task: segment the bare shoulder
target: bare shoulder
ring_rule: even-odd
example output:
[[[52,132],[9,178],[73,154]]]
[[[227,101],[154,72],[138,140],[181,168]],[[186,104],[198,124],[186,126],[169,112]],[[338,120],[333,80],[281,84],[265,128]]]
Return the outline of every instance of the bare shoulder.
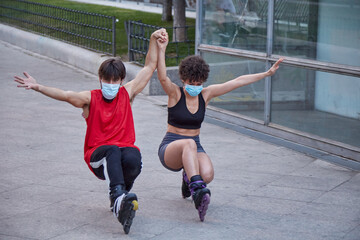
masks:
[[[168,94],[168,107],[172,107],[172,106],[176,105],[176,103],[180,100],[181,96],[181,94],[180,87],[174,83],[172,83],[172,89],[171,94]]]
[[[204,88],[203,89],[201,92],[202,95],[205,102],[207,103],[211,100],[212,96],[211,98],[212,95],[211,94],[213,87],[214,89],[213,85],[210,85]]]
[[[89,90],[85,91],[78,92],[81,94],[85,96],[91,97],[91,91]]]
[[[78,93],[80,94],[80,95],[85,98],[88,104],[90,103],[91,99],[91,91],[83,91]]]
[[[129,81],[124,85],[123,86],[127,92],[129,96],[129,98],[132,98],[133,97],[131,93],[132,93],[133,89],[133,87],[134,79],[133,79]]]

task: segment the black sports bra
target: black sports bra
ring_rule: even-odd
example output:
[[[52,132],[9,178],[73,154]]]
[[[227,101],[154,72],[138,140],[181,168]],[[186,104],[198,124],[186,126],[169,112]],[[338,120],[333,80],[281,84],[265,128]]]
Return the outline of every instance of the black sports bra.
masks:
[[[192,114],[188,109],[186,105],[186,101],[185,94],[182,87],[180,87],[181,97],[179,101],[177,102],[175,106],[168,108],[168,124],[173,126],[176,127],[186,129],[199,129],[204,119],[205,113],[205,102],[201,93],[198,96],[199,100],[199,104],[198,110],[196,113]]]

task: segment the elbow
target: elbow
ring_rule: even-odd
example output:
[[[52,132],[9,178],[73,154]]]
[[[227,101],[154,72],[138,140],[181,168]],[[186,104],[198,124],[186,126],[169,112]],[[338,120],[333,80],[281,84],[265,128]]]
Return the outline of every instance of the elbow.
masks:
[[[152,72],[154,72],[157,66],[156,62],[152,61],[146,61],[144,67],[145,68],[146,68]]]
[[[160,82],[165,82],[167,79],[166,73],[165,73],[161,71],[160,72],[158,67],[157,75]]]
[[[158,77],[159,81],[161,85],[167,84],[166,83],[167,79],[166,75],[165,77],[159,76]]]
[[[84,106],[84,104],[82,102],[78,101],[71,101],[69,102],[68,100],[68,104],[69,103],[73,106],[77,108],[83,108]]]
[[[164,82],[165,80],[164,76],[160,73],[159,74],[159,70],[157,76],[160,82]]]

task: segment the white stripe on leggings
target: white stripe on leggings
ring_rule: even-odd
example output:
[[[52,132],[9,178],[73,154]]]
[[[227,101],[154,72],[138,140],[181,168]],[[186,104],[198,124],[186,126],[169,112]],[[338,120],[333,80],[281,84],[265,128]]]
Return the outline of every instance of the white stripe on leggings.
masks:
[[[104,169],[104,173],[105,179],[107,183],[108,186],[110,186],[110,182],[107,169],[107,162],[105,157],[100,160],[96,162],[90,162],[91,167],[95,168],[99,168],[102,165]]]

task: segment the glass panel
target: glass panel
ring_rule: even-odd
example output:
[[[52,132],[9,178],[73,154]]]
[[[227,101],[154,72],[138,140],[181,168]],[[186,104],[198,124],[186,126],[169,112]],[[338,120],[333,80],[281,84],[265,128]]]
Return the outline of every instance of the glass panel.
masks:
[[[224,95],[218,97],[211,100],[210,105],[252,117],[263,121],[264,117],[264,105],[265,87],[264,80],[260,80],[260,81],[237,89]],[[203,52],[202,56],[210,66],[210,72],[208,80],[204,85],[207,86],[213,84],[223,83],[233,79],[241,75],[256,73],[265,71],[265,63],[263,62],[219,54]]]
[[[346,76],[305,69],[290,67],[283,65],[272,79],[272,87],[271,122],[291,128],[355,146],[360,148],[360,78]]]
[[[355,66],[360,66],[360,0],[304,0],[300,1],[296,0],[275,0],[274,27],[274,44],[273,48],[275,54],[302,58]]]
[[[202,30],[202,43],[220,46],[256,51],[266,51],[267,21],[267,0],[226,0],[216,1],[204,0],[203,9]]]

